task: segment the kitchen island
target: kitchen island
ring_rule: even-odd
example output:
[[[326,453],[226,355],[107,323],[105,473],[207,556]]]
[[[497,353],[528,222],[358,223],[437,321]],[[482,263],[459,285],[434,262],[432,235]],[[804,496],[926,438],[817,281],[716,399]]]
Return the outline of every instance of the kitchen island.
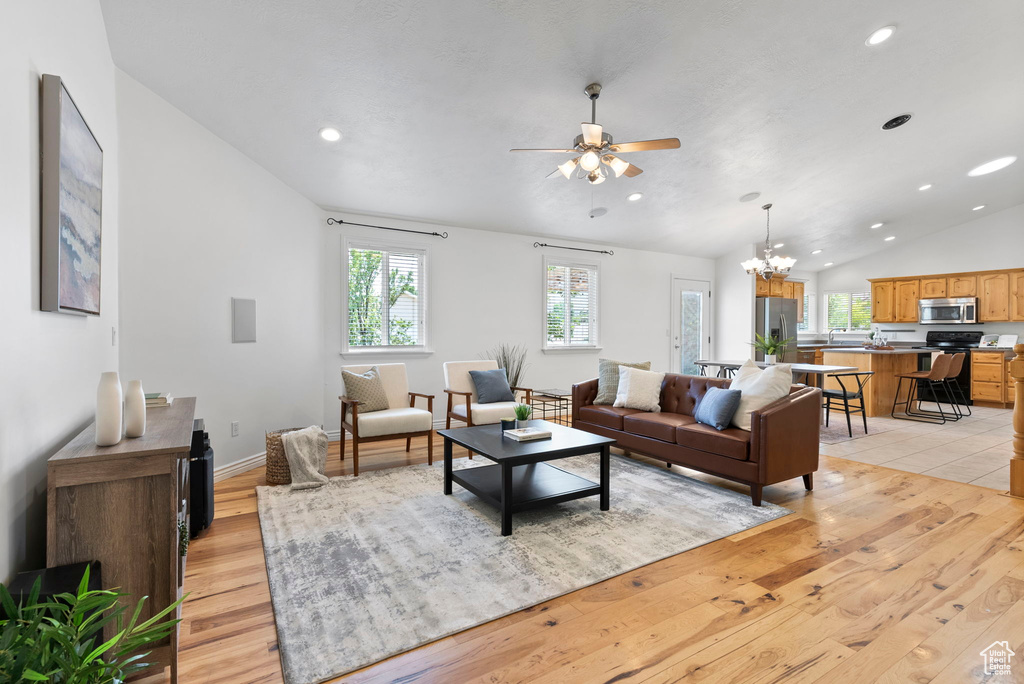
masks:
[[[890,415],[897,390],[899,375],[918,371],[918,356],[931,352],[907,348],[898,348],[891,350],[878,350],[859,347],[830,347],[822,350],[823,364],[854,366],[860,370],[875,372],[864,388],[866,413],[869,417]],[[825,389],[841,389],[839,383],[833,378],[826,378]],[[856,388],[854,383],[847,383],[848,387]],[[904,382],[904,393],[909,383]],[[838,410],[842,410],[841,404]]]

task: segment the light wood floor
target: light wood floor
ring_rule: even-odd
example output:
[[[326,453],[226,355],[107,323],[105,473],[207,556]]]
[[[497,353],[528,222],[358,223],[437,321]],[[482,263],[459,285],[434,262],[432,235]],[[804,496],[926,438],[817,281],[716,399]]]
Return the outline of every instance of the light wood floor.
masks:
[[[812,493],[806,494],[799,480],[765,489],[765,498],[794,510],[795,514],[648,566],[395,657],[344,678],[350,682],[536,683],[687,682],[982,682],[981,650],[995,640],[1007,640],[1016,652],[1016,682],[1024,679],[1024,503],[990,489],[824,456]],[[222,684],[282,681],[253,487],[264,482],[261,468],[216,485],[216,519],[212,529],[190,547],[185,587],[191,593],[183,612],[180,660],[181,682]],[[426,461],[422,438],[407,456],[403,442],[381,442],[362,448],[361,469],[397,467]],[[336,447],[333,443],[328,475],[345,474]],[[685,471],[726,486],[727,482]]]

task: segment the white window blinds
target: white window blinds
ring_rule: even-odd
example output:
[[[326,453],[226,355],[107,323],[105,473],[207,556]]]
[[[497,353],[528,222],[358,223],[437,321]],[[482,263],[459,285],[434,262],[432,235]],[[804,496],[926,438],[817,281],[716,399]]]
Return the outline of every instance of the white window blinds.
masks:
[[[599,270],[597,265],[550,260],[545,262],[544,276],[545,298],[545,348],[593,347],[598,345],[598,291]]]
[[[826,294],[826,320],[828,329],[865,330],[870,329],[871,321],[871,299],[870,292],[834,292]]]
[[[347,315],[345,337],[348,349],[422,346],[426,345],[425,253],[419,250],[358,244],[350,244],[347,251]]]

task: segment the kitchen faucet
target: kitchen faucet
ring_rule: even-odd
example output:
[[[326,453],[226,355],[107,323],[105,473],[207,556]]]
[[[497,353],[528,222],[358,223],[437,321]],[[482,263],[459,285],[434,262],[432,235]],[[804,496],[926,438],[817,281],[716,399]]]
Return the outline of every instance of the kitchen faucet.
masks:
[[[828,344],[831,345],[834,343],[834,333],[836,332],[837,328],[830,328],[828,332]]]

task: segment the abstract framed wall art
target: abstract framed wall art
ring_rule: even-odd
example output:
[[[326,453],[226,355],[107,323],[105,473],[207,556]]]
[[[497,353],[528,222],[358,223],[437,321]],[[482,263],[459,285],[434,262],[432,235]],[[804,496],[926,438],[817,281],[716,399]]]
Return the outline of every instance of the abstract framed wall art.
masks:
[[[42,78],[41,111],[42,154],[41,179],[41,310],[81,315],[99,315],[101,287],[102,149],[59,77],[45,73]]]

